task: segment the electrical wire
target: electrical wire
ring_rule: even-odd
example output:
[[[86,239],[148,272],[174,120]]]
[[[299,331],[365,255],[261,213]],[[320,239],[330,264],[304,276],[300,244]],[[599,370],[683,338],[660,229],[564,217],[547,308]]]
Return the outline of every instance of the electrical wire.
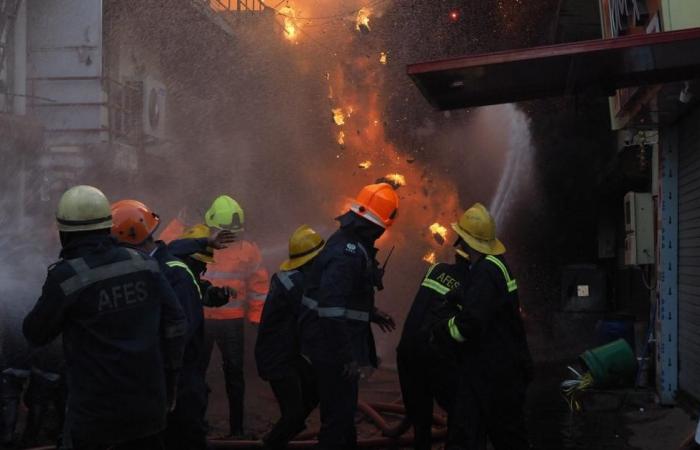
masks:
[[[568,366],[569,371],[573,373],[576,377],[566,380],[561,383],[560,388],[563,397],[572,412],[579,412],[583,409],[579,398],[580,394],[593,386],[594,382],[593,375],[589,372],[582,374],[577,371],[572,367]]]

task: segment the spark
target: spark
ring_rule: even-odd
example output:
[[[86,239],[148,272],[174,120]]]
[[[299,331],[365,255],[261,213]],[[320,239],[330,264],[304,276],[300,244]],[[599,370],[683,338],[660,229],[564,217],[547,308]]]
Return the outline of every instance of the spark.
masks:
[[[358,167],[361,169],[365,170],[369,169],[372,165],[372,161],[368,160],[366,160],[358,164]]]
[[[386,52],[382,52],[381,51],[379,60],[380,64],[385,65],[387,64],[387,60],[388,56]]]
[[[433,251],[429,251],[423,256],[422,260],[430,264],[435,264],[437,261],[436,253]]]

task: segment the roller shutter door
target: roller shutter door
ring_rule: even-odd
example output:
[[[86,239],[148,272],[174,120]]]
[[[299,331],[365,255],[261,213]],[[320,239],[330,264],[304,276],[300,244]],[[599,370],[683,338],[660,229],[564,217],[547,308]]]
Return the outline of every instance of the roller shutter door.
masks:
[[[678,184],[679,192],[678,205],[679,219],[678,223],[679,287],[679,388],[696,399],[700,400],[700,111],[696,111],[680,123],[679,150],[679,171]]]

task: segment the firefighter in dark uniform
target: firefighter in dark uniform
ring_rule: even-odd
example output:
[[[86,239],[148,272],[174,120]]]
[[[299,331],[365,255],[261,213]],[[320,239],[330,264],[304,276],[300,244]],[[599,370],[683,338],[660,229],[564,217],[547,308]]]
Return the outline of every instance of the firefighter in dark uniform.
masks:
[[[526,389],[532,377],[532,361],[520,312],[517,283],[504,259],[505,247],[496,237],[495,222],[484,206],[478,203],[466,211],[453,228],[461,238],[462,249],[468,253],[471,261],[471,284],[461,300],[463,308],[460,313],[436,326],[433,333],[434,342],[441,347],[457,346],[461,350],[460,384],[453,412],[454,420],[450,420],[446,449],[480,449],[488,437],[496,450],[520,450],[529,448],[524,420],[524,405]]]
[[[134,200],[122,200],[112,204],[112,235],[123,244],[137,249],[152,256],[159,264],[161,270],[176,294],[188,322],[188,329],[182,367],[178,382],[177,399],[175,409],[169,413],[167,429],[163,435],[165,447],[169,450],[202,450],[207,448],[206,436],[207,432],[206,422],[207,394],[205,375],[201,370],[203,354],[203,305],[200,285],[194,274],[185,263],[171,254],[163,241],[154,241],[153,236],[160,223],[160,218],[142,203]]]
[[[272,276],[270,286],[263,310],[255,347],[255,355],[259,376],[269,382],[279,405],[281,416],[270,432],[263,439],[263,448],[274,450],[287,448],[288,442],[296,435],[305,428],[305,420],[318,403],[318,397],[315,378],[309,362],[301,356],[299,342],[297,322],[304,289],[304,277],[308,272],[314,259],[323,249],[325,242],[322,237],[307,225],[302,225],[291,236],[289,242],[289,258],[281,264],[280,271]]]
[[[358,382],[361,366],[377,366],[376,350],[370,324],[374,322],[384,329],[394,329],[393,319],[375,309],[374,301],[375,287],[381,286],[382,271],[376,262],[374,243],[394,221],[398,206],[398,196],[391,186],[385,183],[365,186],[348,212],[339,217],[340,227],[329,239],[325,247],[316,259],[309,274],[305,279],[305,289],[300,316],[302,354],[310,359],[317,377],[320,400],[321,422],[318,449],[355,449],[357,440],[354,420],[358,397]]]
[[[161,448],[159,433],[166,427],[166,414],[175,401],[176,381],[182,359],[187,322],[175,294],[153,259],[135,250],[122,247],[109,235],[112,222],[109,202],[99,189],[88,186],[76,186],[65,192],[58,205],[57,219],[62,246],[61,261],[50,267],[41,296],[23,323],[24,335],[32,345],[46,345],[62,333],[67,369],[68,399],[62,446],[68,449],[108,449],[151,450]]]
[[[458,247],[459,240],[456,245],[455,264],[441,263],[432,265],[423,278],[420,286],[405,322],[402,335],[397,350],[397,365],[403,400],[406,410],[406,420],[395,431],[384,434],[395,437],[403,433],[411,424],[414,429],[414,448],[419,450],[430,449],[432,445],[431,432],[434,400],[449,414],[458,380],[457,374],[458,362],[455,353],[436,352],[431,351],[429,344],[432,327],[442,319],[448,319],[459,312],[458,293],[468,287],[470,278],[468,255]]]

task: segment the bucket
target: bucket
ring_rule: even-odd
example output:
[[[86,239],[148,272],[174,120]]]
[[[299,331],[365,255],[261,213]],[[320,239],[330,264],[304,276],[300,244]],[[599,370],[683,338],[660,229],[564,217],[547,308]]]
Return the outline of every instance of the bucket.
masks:
[[[635,347],[635,317],[631,315],[616,315],[612,316],[608,316],[600,320],[596,325],[595,331],[596,343],[602,345],[612,342],[621,338],[626,340],[633,350]]]
[[[632,349],[628,342],[624,339],[619,339],[605,345],[584,352],[580,357],[588,368],[593,378],[595,387],[615,387],[630,386],[634,384],[637,363],[636,358]]]

